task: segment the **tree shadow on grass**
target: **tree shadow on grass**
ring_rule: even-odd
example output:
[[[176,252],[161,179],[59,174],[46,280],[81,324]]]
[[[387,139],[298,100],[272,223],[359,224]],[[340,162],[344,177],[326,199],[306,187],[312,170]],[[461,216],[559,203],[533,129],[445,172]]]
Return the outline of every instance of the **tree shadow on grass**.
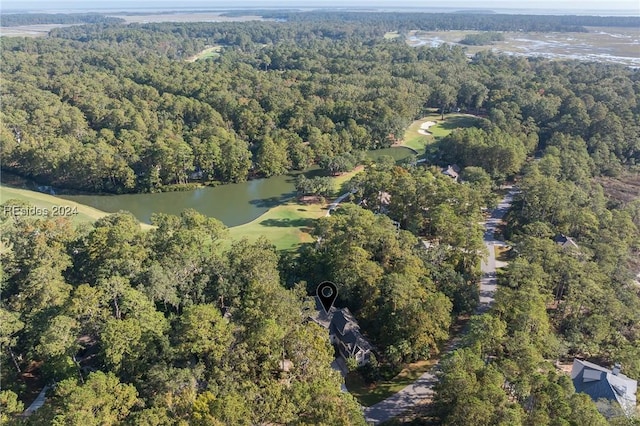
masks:
[[[445,122],[439,121],[438,125],[441,128],[447,130],[453,130],[459,128],[466,128],[475,126],[480,124],[477,118],[469,116],[457,116],[455,117],[446,117]]]
[[[291,219],[283,218],[285,219],[266,219],[260,222],[260,225],[264,226],[275,227],[303,227],[307,228],[311,226],[312,219],[307,218]]]

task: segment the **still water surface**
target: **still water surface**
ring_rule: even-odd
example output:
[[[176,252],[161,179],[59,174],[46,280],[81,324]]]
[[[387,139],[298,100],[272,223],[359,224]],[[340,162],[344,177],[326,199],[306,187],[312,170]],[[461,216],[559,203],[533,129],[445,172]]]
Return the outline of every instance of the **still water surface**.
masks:
[[[286,175],[263,179],[253,180],[241,183],[221,185],[216,187],[199,188],[191,191],[171,192],[147,194],[99,195],[62,195],[61,197],[111,213],[123,210],[129,211],[141,221],[147,223],[151,223],[151,214],[156,213],[164,213],[178,215],[185,209],[192,208],[203,214],[219,219],[227,226],[235,226],[246,223],[258,217],[271,208],[280,204],[295,194],[295,175]]]
[[[190,191],[157,193],[153,194],[93,195],[61,195],[61,197],[111,213],[123,210],[129,211],[139,220],[146,223],[151,223],[151,214],[156,213],[179,215],[184,209],[191,208],[205,215],[219,219],[228,227],[236,226],[252,221],[270,209],[281,204],[295,195],[295,181],[297,174],[293,174],[249,181],[241,183],[220,185],[216,187],[201,188]],[[405,148],[389,148],[373,151],[375,157],[382,155],[390,155],[399,161],[409,156],[412,152]],[[319,175],[320,171],[316,167],[303,172],[308,177]]]

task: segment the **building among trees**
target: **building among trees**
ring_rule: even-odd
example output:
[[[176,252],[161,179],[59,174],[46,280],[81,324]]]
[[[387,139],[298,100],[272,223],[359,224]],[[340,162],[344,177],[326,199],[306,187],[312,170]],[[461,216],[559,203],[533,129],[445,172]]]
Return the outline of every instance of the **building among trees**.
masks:
[[[611,402],[619,404],[625,414],[630,417],[634,415],[636,411],[636,403],[637,381],[632,379],[620,373],[621,369],[620,364],[616,364],[612,370],[600,366],[586,361],[575,359],[573,365],[571,375],[576,391],[588,394],[595,401],[605,399]]]
[[[567,236],[563,234],[559,234],[554,237],[554,242],[560,246],[564,249],[577,249],[579,248],[577,244],[573,239],[573,238]]]
[[[316,311],[310,317],[310,319],[328,330],[330,342],[337,347],[340,354],[346,362],[350,357],[356,360],[358,366],[366,365],[370,360],[371,354],[373,348],[370,342],[362,335],[357,321],[348,308],[343,308],[339,309],[332,307],[328,313],[324,311],[318,298],[314,297],[316,304]]]

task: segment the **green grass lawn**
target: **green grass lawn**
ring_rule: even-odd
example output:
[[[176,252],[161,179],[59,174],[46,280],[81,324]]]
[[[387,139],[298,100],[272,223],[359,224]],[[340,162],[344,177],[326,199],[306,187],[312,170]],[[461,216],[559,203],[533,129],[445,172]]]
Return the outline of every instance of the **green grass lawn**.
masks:
[[[451,133],[454,129],[472,127],[477,125],[478,119],[471,115],[452,113],[454,114],[445,114],[445,118],[443,122],[439,113],[432,113],[415,121],[409,126],[405,132],[402,144],[423,153],[428,145],[433,143],[440,138],[444,137]],[[427,130],[432,135],[424,135],[419,133],[421,125],[428,121],[432,121],[438,123]]]
[[[302,243],[314,241],[310,233],[315,220],[326,215],[329,202],[305,204],[292,199],[289,203],[275,207],[251,222],[234,227],[229,228],[230,238],[222,243],[222,248],[229,247],[232,241],[246,238],[250,241],[255,241],[261,236],[265,237],[273,243],[278,250],[294,250]],[[361,166],[352,171],[332,178],[333,186],[333,196],[341,195],[342,185],[362,170]]]
[[[391,380],[381,381],[372,386],[367,386],[357,372],[352,372],[347,375],[346,380],[346,386],[350,393],[364,406],[369,407],[385,399],[401,390],[412,383],[435,364],[437,360],[433,360],[421,361],[406,365],[404,369]]]
[[[51,212],[54,206],[68,206],[77,210],[77,215],[70,216],[74,223],[91,223],[98,219],[109,214],[91,207],[46,194],[23,189],[19,189],[2,186],[0,189],[0,203],[4,203],[11,199],[17,199],[28,203],[39,208],[46,209]]]
[[[187,62],[194,62],[196,61],[219,56],[222,49],[222,45],[217,45],[215,46],[209,47],[203,50],[197,54],[186,59]]]
[[[77,214],[69,216],[74,224],[87,223],[92,223],[101,218],[110,214],[92,207],[54,196],[34,191],[9,187],[5,186],[0,186],[0,204],[12,199],[17,199],[28,203],[36,207],[52,212],[54,206],[68,206],[72,208],[75,213],[77,208]],[[150,229],[151,225],[141,223],[142,229]]]
[[[391,31],[386,33],[385,32],[384,39],[385,39],[389,40],[394,39],[399,37],[400,35],[398,31]]]
[[[271,209],[253,221],[243,225],[229,228],[230,238],[223,246],[229,246],[232,240],[246,238],[250,241],[255,241],[261,236],[265,237],[273,243],[278,250],[291,250],[297,248],[299,244],[312,241],[312,237],[309,233],[313,225],[314,220],[326,215],[326,204],[306,204],[292,202]]]

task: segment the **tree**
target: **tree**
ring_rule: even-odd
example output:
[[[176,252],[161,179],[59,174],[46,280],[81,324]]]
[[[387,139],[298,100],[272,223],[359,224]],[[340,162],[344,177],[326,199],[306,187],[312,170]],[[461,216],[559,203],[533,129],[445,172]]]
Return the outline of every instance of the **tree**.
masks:
[[[177,326],[174,338],[177,350],[185,356],[189,356],[193,355],[206,361],[209,366],[218,364],[220,360],[229,348],[232,339],[231,330],[227,320],[223,319],[218,309],[209,303],[205,305],[196,305],[190,306],[185,309],[180,317],[180,321]]]
[[[265,136],[263,139],[256,156],[256,161],[259,169],[263,175],[267,177],[282,174],[286,172],[290,166],[287,157],[286,147],[276,143],[271,137]]]
[[[88,234],[81,250],[83,263],[82,267],[87,279],[92,280],[118,275],[130,279],[136,277],[142,270],[142,265],[148,254],[143,244],[140,224],[132,214],[127,212],[121,212],[99,219],[95,224],[95,229]]]
[[[137,392],[134,386],[121,383],[115,375],[111,373],[96,372],[90,374],[85,383],[81,385],[74,379],[65,379],[57,385],[54,397],[52,398],[53,416],[47,419],[53,425],[118,425],[126,418],[137,401]]]
[[[450,85],[446,83],[442,83],[437,85],[431,95],[433,104],[438,106],[441,112],[441,119],[444,120],[445,110],[454,104],[456,99],[456,89]]]
[[[452,425],[464,425],[471,421],[478,424],[523,424],[524,413],[520,406],[511,402],[503,389],[504,377],[491,365],[486,365],[472,350],[464,348],[455,351],[441,362],[443,375],[436,387],[437,392],[435,400],[436,408],[443,424]]]
[[[24,404],[19,400],[17,394],[12,391],[8,390],[2,390],[0,393],[0,424],[9,424],[10,420],[15,416],[23,412],[24,408]]]

